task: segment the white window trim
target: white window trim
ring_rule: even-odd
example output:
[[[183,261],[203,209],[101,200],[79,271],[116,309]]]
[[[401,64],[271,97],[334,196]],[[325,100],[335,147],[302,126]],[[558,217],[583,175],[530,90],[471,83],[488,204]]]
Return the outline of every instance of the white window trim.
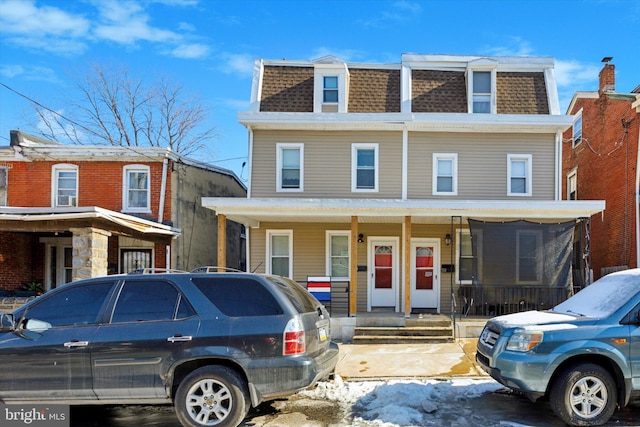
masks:
[[[271,238],[274,236],[287,236],[289,241],[288,240],[289,252],[289,261],[288,265],[289,273],[289,278],[293,280],[293,230],[289,229],[279,229],[275,230],[266,230],[266,255],[265,259],[267,260],[265,268],[266,274],[272,274],[272,257]]]
[[[146,165],[134,164],[130,165],[123,166],[122,196],[122,202],[123,212],[151,213],[151,180],[150,167]],[[128,174],[131,172],[143,172],[147,173],[147,180],[148,184],[147,193],[147,206],[142,208],[136,207],[128,207],[128,193],[129,189],[128,184]]]
[[[483,59],[484,60],[479,60],[474,63],[470,63],[467,68],[467,91],[468,113],[481,114],[483,113],[474,113],[473,108],[474,97],[473,80],[473,72],[491,72],[491,79],[490,114],[497,114],[496,86],[497,70],[497,63],[494,61]]]
[[[532,154],[507,154],[507,196],[513,196],[528,197],[532,196]],[[511,169],[511,165],[513,160],[524,160],[526,163],[526,189],[524,193],[516,193],[512,192],[511,183],[512,174]]]
[[[8,192],[9,171],[9,167],[5,166],[0,166],[0,173],[3,173],[5,178],[5,187],[1,188],[0,189],[4,191],[0,194],[0,206],[7,206]]]
[[[460,247],[462,240],[461,235],[471,236],[471,231],[468,229],[456,229],[457,236],[455,246],[455,257],[457,268],[455,268],[455,279],[456,283],[460,285],[464,285],[473,284],[473,280],[461,280],[459,276],[460,270],[459,266],[460,254]],[[475,234],[478,241],[476,245],[477,251],[476,264],[477,262],[477,271],[478,277],[475,277],[479,283],[482,283],[483,272],[482,265],[482,235],[481,231],[477,231]]]
[[[567,191],[566,192],[566,200],[572,200],[570,197],[571,182],[572,178],[574,178],[575,188],[574,190],[575,194],[575,200],[578,200],[577,187],[577,168],[572,169],[567,175],[566,186]]]
[[[520,280],[520,239],[522,235],[535,235],[536,239],[536,258],[541,256],[541,250],[543,249],[542,242],[542,230],[516,230],[516,236],[517,240],[516,245],[516,284],[525,285],[537,285],[542,283],[543,273],[543,268],[544,260],[540,261],[538,259],[536,264],[537,270],[536,272],[537,280],[533,281],[528,281]]]
[[[79,179],[78,166],[73,164],[57,164],[52,167],[51,192],[51,207],[75,207],[79,206],[78,195]],[[58,172],[73,172],[76,174],[75,185],[75,202],[68,205],[59,205],[57,200],[58,192]]]
[[[277,143],[276,146],[277,153],[276,154],[276,192],[304,192],[304,143]],[[282,172],[283,162],[282,153],[284,149],[299,149],[300,157],[300,175],[299,188],[283,188],[282,181]]]
[[[346,236],[349,240],[349,244],[347,248],[348,252],[347,256],[348,260],[348,264],[350,267],[351,259],[351,232],[347,230],[326,230],[326,265],[325,273],[326,271],[326,276],[330,276],[334,281],[335,279],[342,280],[349,280],[350,269],[347,270],[347,276],[331,276],[332,269],[331,256],[332,258],[331,247],[331,241],[332,237],[341,236]]]
[[[348,102],[347,87],[348,75],[347,64],[340,62],[335,63],[322,63],[314,64],[314,113],[323,113],[323,105],[336,105],[336,103],[323,103],[324,87],[324,77],[338,77],[338,113],[346,113]]]
[[[574,121],[572,125],[572,147],[574,148],[578,146],[582,142],[584,129],[583,126],[584,123],[582,119],[582,114],[583,110],[581,109],[575,114],[575,118]],[[580,133],[579,138],[576,142],[575,131],[575,126],[578,121],[580,121]]]
[[[375,143],[353,143],[351,156],[352,164],[351,178],[352,184],[352,192],[379,192],[379,144]],[[374,188],[370,189],[357,187],[357,151],[360,149],[374,149]]]
[[[458,194],[458,153],[433,153],[432,168],[432,195],[445,195],[452,196]],[[439,191],[437,190],[438,168],[438,160],[452,160],[452,192]]]

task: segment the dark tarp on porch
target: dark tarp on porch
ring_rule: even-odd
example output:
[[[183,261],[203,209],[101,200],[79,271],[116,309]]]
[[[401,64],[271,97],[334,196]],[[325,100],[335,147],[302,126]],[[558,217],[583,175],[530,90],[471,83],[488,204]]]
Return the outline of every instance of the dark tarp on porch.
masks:
[[[469,219],[474,262],[474,285],[486,285],[490,286],[524,284],[566,288],[571,286],[571,274],[570,274],[574,221],[552,224],[536,223],[522,220],[509,222],[488,222]]]
[[[485,303],[491,299],[498,304],[518,304],[520,309],[549,307],[567,298],[572,291],[571,261],[575,221],[551,224],[537,223],[521,220],[509,222],[488,222],[469,219],[473,258],[473,286],[477,303],[480,296]]]

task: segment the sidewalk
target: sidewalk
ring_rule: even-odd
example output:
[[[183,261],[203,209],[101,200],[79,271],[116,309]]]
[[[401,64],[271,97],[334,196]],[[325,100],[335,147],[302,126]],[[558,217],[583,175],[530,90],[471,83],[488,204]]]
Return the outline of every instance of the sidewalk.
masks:
[[[346,380],[361,380],[401,378],[441,378],[462,377],[489,377],[475,362],[476,338],[460,339],[453,343],[435,344],[339,344],[340,350],[340,359],[334,372]]]

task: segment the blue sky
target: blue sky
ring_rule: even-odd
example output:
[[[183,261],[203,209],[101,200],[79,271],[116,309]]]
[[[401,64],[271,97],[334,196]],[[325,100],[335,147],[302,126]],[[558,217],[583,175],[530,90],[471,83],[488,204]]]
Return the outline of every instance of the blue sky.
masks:
[[[237,121],[237,113],[249,109],[253,63],[256,58],[310,60],[330,54],[349,62],[399,63],[403,53],[436,54],[550,56],[555,58],[561,108],[564,112],[575,91],[597,91],[601,58],[612,55],[616,70],[616,90],[628,93],[640,84],[640,52],[639,48],[640,0],[435,0],[431,1],[333,0],[262,0],[0,0],[0,82],[13,90],[0,85],[0,145],[8,145],[10,129],[19,129],[34,133],[28,122],[36,123],[32,104],[14,91],[33,99],[58,112],[65,114],[64,95],[72,93],[74,74],[81,73],[92,63],[127,68],[134,77],[153,80],[165,75],[182,84],[187,93],[198,95],[211,110],[209,125],[215,127],[218,135],[207,151],[192,157],[232,170],[243,179],[247,177],[242,165],[247,155],[247,131]]]

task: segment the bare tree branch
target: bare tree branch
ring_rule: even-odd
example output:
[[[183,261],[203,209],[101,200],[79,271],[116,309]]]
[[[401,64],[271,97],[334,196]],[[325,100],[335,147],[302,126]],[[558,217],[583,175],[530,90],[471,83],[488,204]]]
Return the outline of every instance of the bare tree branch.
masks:
[[[94,63],[85,77],[76,80],[77,98],[65,103],[64,115],[35,107],[39,121],[38,129],[43,136],[56,140],[66,140],[76,144],[92,144],[136,147],[141,146],[166,147],[181,155],[190,155],[206,148],[207,143],[217,137],[215,129],[206,125],[209,111],[197,97],[186,96],[182,85],[163,77],[148,85],[144,80],[132,78],[126,69],[108,69]]]

